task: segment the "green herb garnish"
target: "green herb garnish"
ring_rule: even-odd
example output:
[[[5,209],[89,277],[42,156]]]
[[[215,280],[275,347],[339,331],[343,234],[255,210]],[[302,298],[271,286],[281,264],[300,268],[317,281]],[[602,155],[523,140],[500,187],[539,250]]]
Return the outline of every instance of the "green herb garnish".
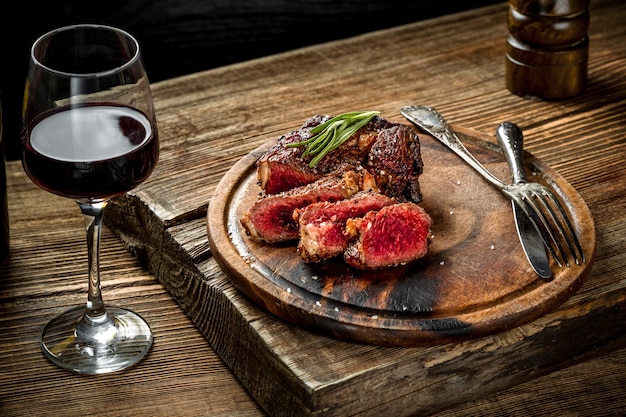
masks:
[[[307,149],[303,152],[302,157],[314,156],[309,163],[310,168],[314,166],[329,153],[333,151],[341,145],[377,115],[379,111],[369,111],[367,112],[351,112],[338,115],[315,127],[311,131],[312,137],[307,140],[286,145],[289,147],[307,146]]]

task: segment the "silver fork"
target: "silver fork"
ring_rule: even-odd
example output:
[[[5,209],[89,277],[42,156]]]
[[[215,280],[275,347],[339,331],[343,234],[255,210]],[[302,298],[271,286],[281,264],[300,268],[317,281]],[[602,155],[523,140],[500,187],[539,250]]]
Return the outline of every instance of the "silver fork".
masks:
[[[551,190],[539,183],[529,182],[517,184],[505,184],[488,171],[465,147],[438,111],[430,107],[424,106],[406,106],[401,109],[401,114],[444,144],[479,173],[486,180],[502,192],[522,209],[540,235],[546,247],[559,266],[570,266],[570,258],[577,264],[584,262],[584,254],[571,222],[564,208]]]
[[[533,207],[533,211],[525,211],[536,229],[541,228],[540,233],[544,244],[561,267],[561,259],[568,267],[570,256],[577,265],[585,261],[581,245],[578,239],[571,222],[564,208],[551,190],[542,184],[527,181],[522,162],[523,136],[521,129],[515,124],[510,122],[502,122],[496,130],[496,134],[505,152],[510,148],[513,167],[514,183],[522,186],[526,192],[525,201]],[[555,225],[555,231],[545,225],[548,221]],[[536,214],[545,216],[539,220],[532,214]],[[556,256],[556,250],[560,256]]]

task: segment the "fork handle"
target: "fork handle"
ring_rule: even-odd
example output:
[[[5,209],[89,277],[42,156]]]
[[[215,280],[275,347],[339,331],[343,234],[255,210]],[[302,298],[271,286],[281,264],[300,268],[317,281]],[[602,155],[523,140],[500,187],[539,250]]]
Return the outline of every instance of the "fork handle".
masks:
[[[513,182],[516,184],[527,182],[526,174],[523,163],[523,135],[521,129],[515,124],[511,122],[503,122],[496,128],[496,136],[509,165],[511,169],[513,177]]]

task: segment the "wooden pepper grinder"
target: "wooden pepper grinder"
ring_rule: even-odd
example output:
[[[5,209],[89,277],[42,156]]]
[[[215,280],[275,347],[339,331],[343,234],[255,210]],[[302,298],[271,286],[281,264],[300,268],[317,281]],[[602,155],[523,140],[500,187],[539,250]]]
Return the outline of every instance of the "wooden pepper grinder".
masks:
[[[551,100],[562,99],[574,96],[584,91],[587,81],[587,71],[589,40],[587,34],[589,23],[588,0],[509,0],[509,9],[507,20],[509,34],[506,44],[506,88],[518,96]]]

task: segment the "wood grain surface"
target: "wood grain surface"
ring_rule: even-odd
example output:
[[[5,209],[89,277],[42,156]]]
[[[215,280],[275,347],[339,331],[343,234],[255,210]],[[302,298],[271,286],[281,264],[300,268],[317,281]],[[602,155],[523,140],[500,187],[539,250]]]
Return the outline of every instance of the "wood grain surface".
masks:
[[[90,377],[71,373],[52,364],[43,354],[40,346],[41,334],[46,323],[64,310],[79,306],[87,302],[87,249],[83,219],[75,202],[43,191],[29,180],[18,161],[9,161],[7,165],[11,246],[9,258],[0,265],[0,415],[10,417],[35,415],[44,416],[172,416],[264,416],[262,410],[240,383],[189,318],[183,313],[173,297],[145,267],[142,261],[129,253],[116,235],[107,227],[103,229],[100,267],[104,303],[131,309],[142,315],[148,322],[154,334],[154,345],[139,365],[120,373]]]
[[[294,324],[345,340],[387,346],[411,346],[460,341],[506,330],[532,320],[554,309],[579,288],[591,269],[596,242],[594,221],[586,205],[576,190],[546,164],[527,154],[525,159],[533,180],[552,186],[571,212],[574,225],[581,237],[588,258],[584,264],[561,268],[553,262],[554,278],[549,282],[542,281],[529,266],[517,237],[509,200],[433,137],[419,135],[425,173],[419,178],[424,200],[420,204],[433,218],[428,255],[412,264],[382,270],[360,271],[346,265],[342,259],[332,259],[320,264],[307,264],[300,258],[293,244],[272,245],[256,242],[247,235],[240,220],[262,193],[258,180],[256,162],[276,141],[271,140],[240,160],[224,175],[212,197],[207,216],[207,227],[210,247],[220,266],[238,288],[266,310]],[[466,130],[457,132],[468,149],[498,177],[508,182],[511,175],[500,151],[485,140],[490,137]]]
[[[28,181],[18,163],[10,163],[8,172],[12,243],[10,258],[0,266],[0,357],[0,414],[12,417],[31,414],[195,416],[217,415],[326,416],[431,415],[443,416],[618,415],[626,414],[626,278],[626,172],[625,168],[626,56],[626,4],[618,0],[599,0],[591,3],[589,83],[583,94],[567,101],[532,101],[510,94],[504,86],[505,3],[169,80],[153,85],[163,156],[153,176],[137,190],[112,204],[105,220],[136,258],[117,245],[114,234],[105,234],[103,294],[108,302],[132,308],[147,318],[155,332],[155,345],[146,360],[126,372],[91,379],[57,369],[44,358],[37,343],[44,323],[62,309],[84,302],[85,264],[83,226],[73,203],[46,194]],[[221,178],[244,156],[316,112],[333,114],[348,108],[380,108],[382,117],[393,117],[406,104],[426,104],[437,108],[452,123],[490,136],[501,121],[511,120],[524,129],[527,150],[566,180],[586,202],[596,226],[596,254],[591,271],[581,287],[559,307],[534,320],[502,332],[461,342],[422,347],[389,347],[343,341],[295,326],[260,308],[233,285],[210,251],[206,226],[207,207]]]
[[[518,123],[525,132],[527,149],[566,179],[586,201],[604,245],[607,231],[621,230],[616,213],[624,209],[617,184],[624,171],[619,169],[621,118],[625,81],[620,76],[624,31],[614,10],[597,16],[603,22],[592,39],[599,51],[590,58],[590,83],[584,95],[565,102],[530,101],[510,94],[504,84],[505,7],[492,7],[473,14],[459,14],[426,23],[405,26],[196,74],[154,86],[163,143],[163,158],[154,175],[140,190],[116,202],[109,224],[147,260],[150,269],[167,288],[252,395],[269,415],[380,415],[382,409],[399,416],[432,413],[525,382],[599,353],[603,347],[623,347],[624,309],[616,308],[624,301],[623,280],[592,271],[604,270],[597,257],[587,284],[556,310],[517,328],[465,342],[413,348],[382,347],[344,342],[290,325],[253,304],[220,269],[208,245],[205,220],[207,206],[221,178],[240,159],[264,143],[297,126],[313,113],[336,114],[347,109],[379,109],[382,117],[393,118],[404,104],[426,104],[437,108],[453,124],[489,135],[505,119]],[[604,30],[614,27],[610,37]]]

